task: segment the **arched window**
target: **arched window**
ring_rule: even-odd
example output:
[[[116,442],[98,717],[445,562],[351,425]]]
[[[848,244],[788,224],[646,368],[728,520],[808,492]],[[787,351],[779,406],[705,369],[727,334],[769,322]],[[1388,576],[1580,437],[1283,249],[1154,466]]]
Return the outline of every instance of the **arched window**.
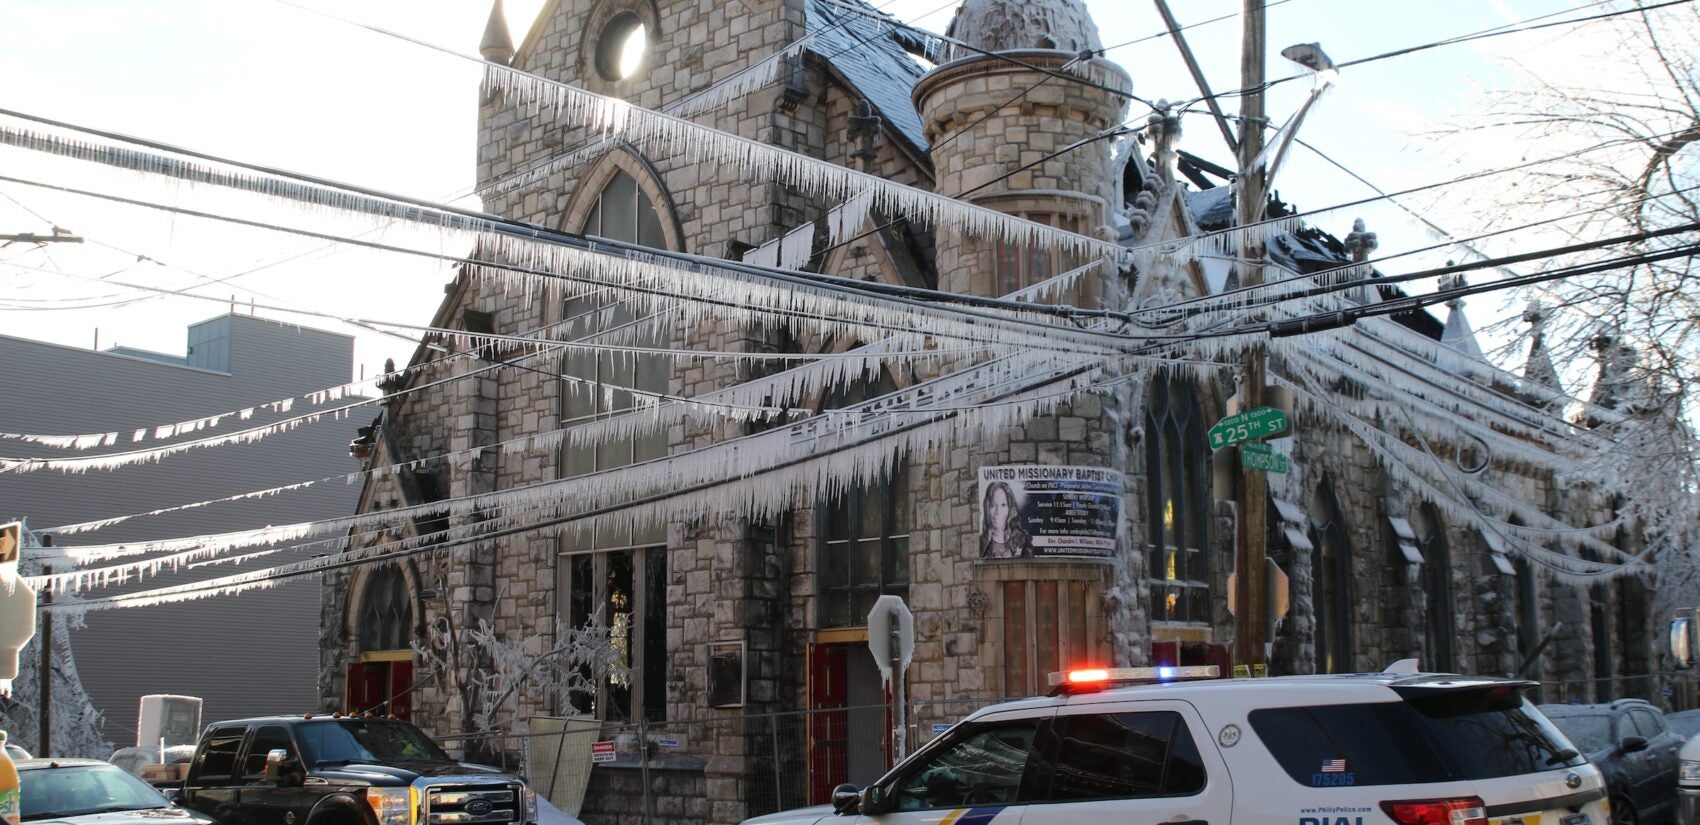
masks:
[[[356,627],[356,638],[360,652],[405,650],[409,649],[412,636],[412,609],[405,579],[400,569],[393,565],[385,565],[374,570],[367,580],[362,593]]]
[[[1315,635],[1318,671],[1325,673],[1347,672],[1352,671],[1350,613],[1351,557],[1338,503],[1330,483],[1324,481],[1315,491],[1309,509],[1312,542],[1316,549],[1313,555],[1313,608],[1315,612]]]
[[[909,579],[909,545],[912,503],[907,493],[907,468],[901,461],[886,477],[853,486],[824,498],[820,503],[819,564],[820,623],[822,627],[850,627],[864,625],[870,609],[881,594],[907,595]],[[859,382],[829,395],[822,409],[845,408],[898,390],[892,376],[882,371],[877,383]]]
[[[666,719],[666,590],[668,561],[665,524],[599,526],[594,533],[569,531],[558,574],[563,616],[574,627],[586,627],[597,615],[606,625],[621,667],[630,675],[610,675],[593,695],[571,695],[572,710],[610,719]],[[579,349],[565,356],[560,394],[562,427],[612,417],[639,407],[637,392],[669,393],[671,366],[665,356]],[[669,316],[655,316],[624,298],[590,291],[565,301],[561,325],[563,338],[658,348],[667,344]],[[663,249],[667,247],[659,211],[631,174],[617,170],[599,194],[581,227],[568,227],[590,235]],[[665,457],[669,451],[666,431],[649,431],[618,439],[604,438],[590,444],[562,443],[561,476],[574,477]]]
[[[1419,509],[1416,529],[1418,544],[1423,560],[1427,623],[1423,666],[1428,670],[1438,672],[1451,672],[1455,670],[1451,569],[1451,562],[1443,524],[1433,506],[1426,503]]]
[[[1209,460],[1198,401],[1190,381],[1178,376],[1165,375],[1152,381],[1145,412],[1147,491],[1147,521],[1153,622],[1211,622],[1210,574],[1208,560],[1208,508],[1212,500],[1209,484]]]

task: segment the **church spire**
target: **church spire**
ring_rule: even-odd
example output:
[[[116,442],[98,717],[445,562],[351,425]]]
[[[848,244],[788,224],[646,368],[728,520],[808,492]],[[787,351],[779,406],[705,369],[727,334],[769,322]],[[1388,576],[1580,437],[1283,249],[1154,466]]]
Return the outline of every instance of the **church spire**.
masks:
[[[1533,383],[1555,390],[1562,390],[1559,378],[1544,339],[1544,328],[1547,314],[1539,302],[1532,302],[1523,314],[1523,320],[1531,326],[1530,334],[1531,342],[1528,356],[1524,366],[1523,377]]]
[[[515,49],[506,22],[502,0],[494,0],[493,5],[480,46],[480,52],[485,59],[494,63],[509,64],[515,55]]]
[[[1486,360],[1464,311],[1464,300],[1456,297],[1445,302],[1450,311],[1441,336],[1442,343],[1468,356],[1481,361]],[[1442,277],[1441,290],[1463,289],[1467,284],[1462,274]]]

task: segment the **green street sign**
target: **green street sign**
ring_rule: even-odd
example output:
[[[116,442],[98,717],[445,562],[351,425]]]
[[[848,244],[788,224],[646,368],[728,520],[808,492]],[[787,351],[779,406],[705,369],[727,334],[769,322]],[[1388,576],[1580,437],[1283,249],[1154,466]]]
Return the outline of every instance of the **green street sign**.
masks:
[[[1274,407],[1263,406],[1256,409],[1223,418],[1207,432],[1211,449],[1217,449],[1236,444],[1284,434],[1289,430],[1289,419],[1283,411]]]
[[[1268,444],[1257,442],[1241,444],[1240,451],[1241,468],[1278,474],[1285,474],[1288,470],[1288,459],[1286,455],[1274,452]]]

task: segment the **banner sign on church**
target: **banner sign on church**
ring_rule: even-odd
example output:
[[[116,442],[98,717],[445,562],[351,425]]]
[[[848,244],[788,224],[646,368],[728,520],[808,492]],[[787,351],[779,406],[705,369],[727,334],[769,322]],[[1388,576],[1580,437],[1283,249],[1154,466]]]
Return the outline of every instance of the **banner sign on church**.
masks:
[[[1117,551],[1125,480],[1120,471],[1096,467],[1043,465],[986,466],[979,469],[979,518],[981,558],[1057,557],[1062,556],[1109,557]]]

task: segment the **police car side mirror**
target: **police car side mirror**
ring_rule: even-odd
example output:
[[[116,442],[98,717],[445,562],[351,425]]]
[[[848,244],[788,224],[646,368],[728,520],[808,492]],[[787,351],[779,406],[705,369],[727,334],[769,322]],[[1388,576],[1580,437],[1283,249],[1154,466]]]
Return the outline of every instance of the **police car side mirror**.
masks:
[[[888,799],[882,786],[877,784],[864,789],[860,795],[860,813],[864,815],[877,815],[883,813],[889,808]]]
[[[856,813],[861,801],[861,792],[852,784],[844,783],[835,787],[831,795],[831,804],[835,814]]]
[[[1646,749],[1648,744],[1647,740],[1643,737],[1637,735],[1624,737],[1620,744],[1620,750],[1624,753],[1635,753]]]

